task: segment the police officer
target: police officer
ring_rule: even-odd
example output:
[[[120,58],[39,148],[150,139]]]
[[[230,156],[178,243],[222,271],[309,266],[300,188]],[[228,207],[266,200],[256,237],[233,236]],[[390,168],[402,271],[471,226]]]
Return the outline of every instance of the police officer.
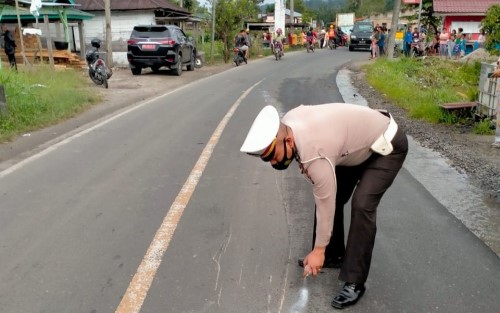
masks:
[[[356,303],[364,295],[376,233],[376,209],[383,195],[391,185],[403,164],[408,150],[407,138],[389,113],[361,106],[341,103],[306,106],[302,105],[291,110],[280,120],[277,110],[272,106],[264,107],[254,121],[240,150],[250,155],[258,157],[267,162],[276,170],[285,170],[293,160],[297,161],[301,171],[311,183],[316,207],[315,226],[312,251],[300,262],[304,269],[304,275],[317,275],[323,267],[341,266],[339,279],[345,282],[344,286],[334,297],[331,304],[334,308],[341,309]],[[343,207],[351,199],[351,220],[347,241],[344,247]]]

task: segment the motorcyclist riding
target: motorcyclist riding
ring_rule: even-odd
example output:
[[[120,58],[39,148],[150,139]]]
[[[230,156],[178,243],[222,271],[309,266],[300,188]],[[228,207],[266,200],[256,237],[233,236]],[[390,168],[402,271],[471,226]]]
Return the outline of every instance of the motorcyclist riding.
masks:
[[[283,32],[281,28],[277,28],[276,33],[276,34],[273,39],[273,48],[276,43],[280,48],[282,52],[282,56],[284,56],[283,41],[284,43],[285,38],[283,34]]]
[[[334,25],[330,25],[327,34],[328,39],[327,43],[330,47],[331,48],[332,46],[336,47],[336,39],[337,33],[335,29]]]
[[[310,27],[306,34],[306,39],[311,45],[311,47],[314,47],[316,36],[317,38],[317,34],[313,31],[313,27]]]
[[[235,46],[239,48],[240,50],[244,52],[245,59],[247,59],[248,53],[248,48],[247,35],[245,29],[242,29],[235,39]]]

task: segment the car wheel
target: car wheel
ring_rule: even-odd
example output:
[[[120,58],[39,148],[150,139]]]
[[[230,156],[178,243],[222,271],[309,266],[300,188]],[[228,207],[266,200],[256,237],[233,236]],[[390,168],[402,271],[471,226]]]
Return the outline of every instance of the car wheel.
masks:
[[[131,71],[133,75],[140,75],[142,70],[142,68],[138,67],[134,67],[136,68],[131,68]]]
[[[190,71],[194,71],[195,65],[195,61],[196,58],[195,55],[194,51],[191,55],[190,63],[187,66],[187,70]]]
[[[178,58],[178,60],[176,64],[176,68],[174,70],[174,74],[177,76],[181,76],[182,72],[182,57],[179,53]]]
[[[153,72],[154,73],[158,73],[160,68],[160,66],[152,66],[151,69]]]
[[[349,46],[349,51],[354,51],[354,47],[353,46]]]
[[[195,60],[195,67],[197,68],[201,68],[203,66],[203,62],[201,58],[197,56]]]

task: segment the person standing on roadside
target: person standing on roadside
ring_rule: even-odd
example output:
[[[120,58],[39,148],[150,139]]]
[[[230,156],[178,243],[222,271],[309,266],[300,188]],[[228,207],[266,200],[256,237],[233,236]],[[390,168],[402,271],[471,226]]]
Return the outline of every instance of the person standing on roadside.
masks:
[[[484,29],[481,29],[480,34],[478,37],[477,41],[478,43],[478,47],[480,48],[484,48],[484,46],[486,39],[486,34]]]
[[[378,47],[379,55],[382,56],[386,54],[385,48],[385,44],[386,36],[385,27],[381,26],[379,26],[378,29],[379,36],[379,40],[377,42]]]
[[[299,259],[299,265],[304,267],[303,276],[317,276],[323,267],[341,267],[339,279],[345,282],[344,286],[333,298],[331,305],[339,310],[354,304],[363,296],[371,262],[372,253],[375,242],[377,208],[383,195],[392,184],[403,164],[408,151],[407,137],[387,111],[381,111],[362,106],[343,103],[330,103],[318,105],[301,105],[286,113],[281,120],[278,111],[271,105],[264,107],[255,119],[239,151],[259,158],[277,170],[286,170],[292,161],[296,160],[303,175],[311,182],[315,203],[315,217],[313,243],[313,250],[303,259]],[[344,244],[344,231],[343,208],[351,198],[351,215],[349,232],[346,244]]]
[[[448,55],[449,59],[452,59],[454,55],[456,42],[456,35],[452,33],[451,33],[449,38],[448,45],[447,50],[448,48]]]
[[[7,27],[6,25],[2,25],[2,34],[4,38],[4,49],[7,56],[10,64],[13,69],[17,70],[17,65],[15,55],[15,51],[16,45],[15,40],[11,32]]]
[[[410,55],[412,39],[413,38],[412,35],[411,29],[409,26],[406,30],[404,37],[403,43],[404,47],[404,53],[407,57]]]
[[[443,30],[440,35],[439,38],[439,53],[440,57],[445,57],[446,59],[447,53],[448,44],[450,37],[450,36],[446,28],[443,28]]]

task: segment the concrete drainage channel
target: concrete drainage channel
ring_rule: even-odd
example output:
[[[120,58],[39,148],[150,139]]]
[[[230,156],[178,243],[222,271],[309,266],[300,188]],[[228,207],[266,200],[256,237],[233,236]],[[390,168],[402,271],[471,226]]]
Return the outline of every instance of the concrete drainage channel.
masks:
[[[495,222],[500,220],[497,212],[485,204],[480,190],[470,184],[466,175],[460,173],[449,165],[446,160],[440,154],[422,146],[409,135],[409,153],[404,166],[429,192],[433,196],[470,230],[496,253],[500,257],[500,235],[498,231],[499,227]],[[351,71],[343,67],[337,74],[336,83],[343,98],[344,102],[367,106],[367,100],[360,95],[357,90],[351,83]]]

